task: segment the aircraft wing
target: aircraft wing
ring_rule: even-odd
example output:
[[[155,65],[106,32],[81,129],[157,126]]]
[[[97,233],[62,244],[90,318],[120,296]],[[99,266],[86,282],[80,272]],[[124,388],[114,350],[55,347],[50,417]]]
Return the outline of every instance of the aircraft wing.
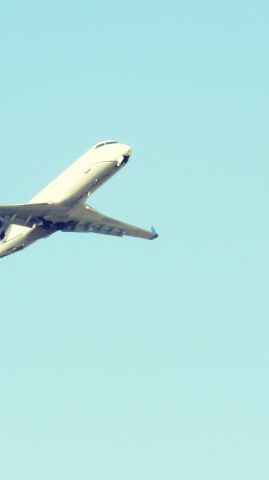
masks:
[[[79,232],[90,232],[103,234],[117,236],[130,236],[152,240],[158,237],[158,235],[154,230],[150,231],[130,225],[121,221],[108,217],[92,208],[88,206],[86,206],[76,211],[69,214],[69,218],[76,223],[76,228],[75,226],[74,231]]]
[[[91,232],[116,236],[124,236],[124,235],[153,240],[159,235],[154,231],[150,231],[136,227],[109,217],[102,214],[88,206],[83,206],[73,208],[67,215],[66,209],[60,205],[44,203],[28,203],[30,204],[6,205],[0,205],[0,234],[8,225],[13,224],[30,227],[39,223],[43,225],[47,223],[48,228],[65,231],[84,232]]]

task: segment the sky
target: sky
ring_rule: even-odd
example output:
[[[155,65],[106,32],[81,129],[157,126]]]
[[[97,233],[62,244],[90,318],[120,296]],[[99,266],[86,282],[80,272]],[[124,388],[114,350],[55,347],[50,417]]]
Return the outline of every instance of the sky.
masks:
[[[268,208],[269,142],[268,2],[259,0],[191,1],[52,1],[41,2],[12,0],[0,6],[0,118],[1,204],[26,202],[95,143],[108,138],[129,144],[134,152],[126,167],[95,193],[89,204],[106,214],[144,228],[154,225],[160,236],[155,242],[90,234],[59,233],[1,261],[0,370],[0,477],[6,480],[85,479],[135,480],[162,479],[209,480],[269,478],[269,393],[268,374],[269,302],[268,298],[269,244]]]

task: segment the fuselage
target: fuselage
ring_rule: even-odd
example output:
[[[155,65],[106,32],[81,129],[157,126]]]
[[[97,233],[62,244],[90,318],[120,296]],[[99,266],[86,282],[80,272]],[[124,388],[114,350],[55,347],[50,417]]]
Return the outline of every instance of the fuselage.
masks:
[[[116,142],[105,141],[98,144],[91,148],[66,170],[41,191],[29,202],[30,204],[41,203],[57,204],[62,206],[63,210],[68,218],[68,212],[76,208],[76,205],[86,201],[86,198],[99,188],[102,184],[114,175],[120,168],[126,164],[131,154],[131,148],[127,145]],[[11,225],[6,229],[4,238],[0,244],[0,257],[21,249],[27,246],[40,238],[50,235],[52,232],[44,228],[44,224],[36,224],[30,228],[26,226]]]

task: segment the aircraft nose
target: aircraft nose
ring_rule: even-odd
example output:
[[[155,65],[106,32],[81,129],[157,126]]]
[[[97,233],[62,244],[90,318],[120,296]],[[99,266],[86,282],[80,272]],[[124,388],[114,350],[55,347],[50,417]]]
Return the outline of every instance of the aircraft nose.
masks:
[[[125,163],[125,165],[128,161],[132,153],[132,151],[130,147],[128,145],[127,148],[124,154],[123,155],[123,163]]]
[[[131,147],[127,145],[121,144],[119,150],[119,156],[117,162],[117,164],[118,168],[121,164],[121,166],[125,165],[128,161],[132,153],[132,151]]]

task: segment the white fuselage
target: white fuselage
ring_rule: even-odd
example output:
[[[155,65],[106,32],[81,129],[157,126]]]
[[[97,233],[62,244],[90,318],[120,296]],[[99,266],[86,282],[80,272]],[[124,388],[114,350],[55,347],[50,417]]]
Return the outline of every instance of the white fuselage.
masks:
[[[75,209],[77,205],[82,202],[114,174],[126,163],[131,153],[131,148],[127,145],[114,142],[104,142],[92,148],[88,151],[59,176],[35,196],[29,203],[48,203],[62,205],[67,215],[69,210]],[[29,228],[26,226],[10,225],[6,230],[4,239],[0,246],[0,256],[4,256],[17,250],[21,249],[38,239],[52,234],[37,224]]]

